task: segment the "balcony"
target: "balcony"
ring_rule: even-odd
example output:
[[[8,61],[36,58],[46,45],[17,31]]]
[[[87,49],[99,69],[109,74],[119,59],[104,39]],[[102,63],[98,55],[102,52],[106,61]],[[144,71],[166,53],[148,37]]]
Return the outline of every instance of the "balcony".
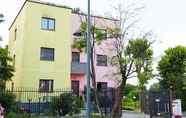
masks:
[[[71,65],[71,73],[76,74],[85,74],[86,72],[86,63],[76,63],[72,62]]]

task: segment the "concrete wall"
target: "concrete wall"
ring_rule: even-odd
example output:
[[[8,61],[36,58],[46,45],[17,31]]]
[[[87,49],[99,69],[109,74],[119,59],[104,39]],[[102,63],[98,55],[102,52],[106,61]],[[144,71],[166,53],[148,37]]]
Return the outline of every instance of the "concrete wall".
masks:
[[[69,9],[58,7],[41,4],[36,3],[32,2],[26,2],[22,11],[22,17],[20,13],[20,19],[16,19],[16,21],[10,30],[10,41],[9,46],[11,55],[13,55],[15,49],[20,51],[15,52],[16,56],[16,73],[13,79],[16,87],[37,88],[39,87],[39,79],[50,79],[54,80],[54,89],[61,88],[70,88],[70,60],[71,50],[70,46],[71,42],[70,43],[71,35],[71,10]],[[40,47],[55,48],[55,54],[54,61],[40,61]],[[41,18],[44,17],[55,18],[55,31],[47,31],[41,29]],[[12,32],[15,27],[17,27],[19,37],[17,38],[16,43],[20,44],[13,44],[13,38],[12,38],[14,34]],[[20,27],[18,27],[19,25],[20,23]],[[17,72],[22,71],[19,73]]]

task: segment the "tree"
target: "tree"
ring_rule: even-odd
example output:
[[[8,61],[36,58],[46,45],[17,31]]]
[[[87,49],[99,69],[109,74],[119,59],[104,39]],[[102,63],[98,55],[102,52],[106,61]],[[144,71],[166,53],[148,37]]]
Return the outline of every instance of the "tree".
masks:
[[[165,51],[165,55],[163,57],[162,56],[160,61],[159,61],[157,69],[158,69],[160,77],[161,77],[160,81],[160,85],[165,89],[172,89],[172,90],[174,94],[174,98],[182,98],[183,101],[186,101],[186,100],[183,95],[184,95],[185,91],[186,83],[186,75],[185,77],[186,69],[186,62],[185,64],[186,56],[186,47],[182,46],[177,46],[174,48],[170,48]]]
[[[151,85],[149,91],[161,92],[160,91],[160,83],[155,83]]]
[[[137,86],[130,84],[126,84],[126,85],[123,92],[123,96],[133,99],[135,97],[136,100],[138,100],[139,96],[138,97],[139,93],[138,95],[139,90],[138,92],[138,86]]]
[[[160,82],[164,89],[169,88],[171,86],[173,90],[181,90],[183,87],[184,82],[186,79],[185,72],[186,74],[186,62],[185,64],[186,56],[186,47],[180,46],[178,46],[174,48],[170,48],[165,51],[165,54],[161,59],[158,64],[158,66],[157,68],[159,72],[160,78],[161,76]]]
[[[101,44],[102,41],[106,39],[106,32],[104,32],[97,27],[96,24],[93,24],[91,27],[91,33],[90,50],[90,74],[92,82],[93,90],[94,94],[94,98],[98,112],[102,114],[101,112],[100,105],[98,98],[97,87],[96,81],[95,64],[95,54],[96,54],[95,50],[95,46]],[[76,32],[76,35],[80,36],[74,41],[74,43],[73,47],[79,49],[77,50],[81,51],[86,48],[86,37],[87,25],[87,21],[82,21],[81,24],[80,28],[78,32]]]
[[[144,107],[143,103],[142,96],[145,91],[145,84],[147,84],[149,79],[150,80],[153,76],[152,71],[152,61],[153,51],[150,46],[151,46],[151,42],[149,42],[144,36],[142,39],[138,39],[130,41],[129,42],[128,48],[127,51],[133,55],[134,63],[139,84],[139,93],[140,103],[141,111],[143,112]]]
[[[109,29],[110,36],[111,35],[115,40],[113,41],[114,49],[116,53],[116,55],[112,60],[113,65],[117,65],[118,69],[118,73],[114,75],[120,74],[121,78],[118,82],[118,86],[116,91],[116,99],[114,107],[112,111],[112,116],[113,118],[117,118],[121,116],[121,107],[122,99],[123,97],[122,92],[125,87],[126,83],[129,78],[135,77],[135,74],[137,74],[139,79],[140,85],[140,86],[144,86],[144,85],[150,77],[152,69],[151,67],[152,55],[153,54],[151,48],[150,49],[151,42],[148,41],[148,33],[141,37],[136,39],[134,33],[135,34],[136,33],[132,30],[135,28],[135,24],[137,23],[139,19],[137,17],[143,6],[136,6],[135,7],[136,3],[132,3],[127,6],[126,7],[121,4],[120,3],[116,9],[117,14],[116,18],[120,21],[117,22],[117,27],[113,29]],[[135,52],[136,48],[138,52]],[[133,41],[135,38],[136,40],[137,41]]]
[[[4,48],[0,48],[0,90],[5,89],[5,85],[6,81],[10,81],[12,76],[13,76],[14,68],[11,64],[12,59],[9,57],[8,52],[8,47]]]

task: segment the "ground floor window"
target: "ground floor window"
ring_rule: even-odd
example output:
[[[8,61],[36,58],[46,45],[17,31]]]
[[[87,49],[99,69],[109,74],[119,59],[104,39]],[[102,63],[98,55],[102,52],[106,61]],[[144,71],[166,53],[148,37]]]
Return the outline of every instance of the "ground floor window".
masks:
[[[97,82],[97,87],[98,91],[101,90],[106,90],[107,88],[107,82]]]
[[[39,91],[42,92],[52,92],[53,90],[53,80],[49,80],[41,79],[39,82]]]
[[[79,95],[79,81],[77,80],[72,80],[71,82],[71,86],[73,94],[78,95]]]

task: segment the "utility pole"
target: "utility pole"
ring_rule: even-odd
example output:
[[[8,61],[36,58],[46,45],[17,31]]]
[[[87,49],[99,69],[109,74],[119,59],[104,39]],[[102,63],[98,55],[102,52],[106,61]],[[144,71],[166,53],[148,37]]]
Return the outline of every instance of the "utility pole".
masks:
[[[172,111],[172,103],[173,97],[172,88],[174,87],[170,86],[169,95],[169,114],[170,118],[172,118],[172,114],[173,116]]]
[[[91,33],[91,29],[90,14],[90,0],[88,0],[88,11],[87,18],[88,16],[87,20],[88,18],[87,33],[87,41],[86,39],[87,47],[87,94],[86,92],[87,96],[86,94],[87,98],[87,102],[86,106],[87,110],[87,118],[91,118],[90,114],[91,116],[90,109],[90,53],[93,53],[91,52],[90,51],[90,47]]]

